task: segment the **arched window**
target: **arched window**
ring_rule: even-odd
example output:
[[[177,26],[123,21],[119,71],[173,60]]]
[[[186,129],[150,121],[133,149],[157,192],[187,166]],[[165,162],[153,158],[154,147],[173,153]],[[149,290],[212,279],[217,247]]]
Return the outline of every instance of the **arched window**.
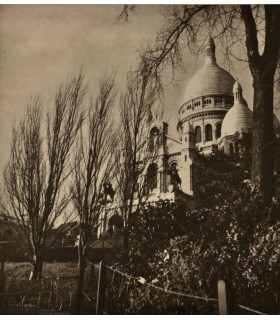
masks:
[[[223,99],[221,98],[215,98],[215,104],[222,104],[223,103]]]
[[[157,147],[159,142],[159,129],[155,127],[153,128],[152,128],[150,132],[149,143],[150,151],[154,151]]]
[[[202,142],[201,141],[201,128],[202,127],[199,126],[195,127],[195,129],[196,143]]]
[[[238,142],[235,142],[234,147],[235,154],[239,154],[239,146]]]
[[[9,228],[8,230],[4,231],[3,236],[3,240],[6,241],[10,241],[12,239],[13,235],[13,230],[12,232]]]
[[[206,141],[212,141],[213,139],[212,129],[212,125],[211,124],[207,124],[205,127],[205,137]]]
[[[175,189],[177,190],[181,188],[181,179],[178,173],[179,169],[178,171],[178,165],[175,161],[175,163],[172,163],[172,165],[170,167],[171,183],[173,184],[174,188]]]
[[[229,149],[230,155],[233,155],[234,154],[233,143],[229,143]]]
[[[211,99],[210,98],[206,98],[205,100],[204,98],[204,105],[208,105],[211,104]]]
[[[222,123],[218,123],[216,127],[216,138],[220,138],[221,136],[221,131]]]
[[[150,164],[147,170],[147,174],[146,178],[147,180],[147,190],[148,192],[156,188],[157,188],[157,164],[153,163],[151,164]]]
[[[198,100],[194,102],[194,107],[200,106],[201,105],[201,101],[199,100]]]
[[[108,230],[111,236],[117,237],[122,235],[122,232],[124,224],[122,217],[117,214],[115,214],[109,219],[108,224]]]

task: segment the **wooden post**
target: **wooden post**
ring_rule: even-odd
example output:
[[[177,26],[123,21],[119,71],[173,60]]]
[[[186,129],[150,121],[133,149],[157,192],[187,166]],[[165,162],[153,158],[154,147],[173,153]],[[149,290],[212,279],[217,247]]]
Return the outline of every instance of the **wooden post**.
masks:
[[[4,274],[4,258],[0,251],[1,258],[1,262],[0,279],[0,311],[2,315],[4,308],[4,298],[3,296],[5,287]]]
[[[106,281],[107,271],[103,261],[101,261],[99,266],[100,266],[99,270],[98,283],[97,293],[96,308],[96,315],[99,315],[104,314],[105,300]]]
[[[91,264],[90,267],[90,281],[92,285],[94,282],[94,278],[95,268],[93,264]]]
[[[4,270],[5,258],[5,250],[4,246],[8,243],[5,241],[1,242],[0,243],[0,255],[1,259],[0,274],[0,292],[4,292],[5,288],[5,274]]]
[[[226,315],[228,314],[227,305],[226,285],[226,284],[224,280],[219,280],[218,283],[218,295],[219,313],[221,315]]]
[[[1,278],[4,274],[4,263],[5,261],[4,254],[5,253],[1,254],[1,267],[0,272]]]
[[[1,260],[0,275],[0,311],[2,314],[4,307],[4,299],[3,295],[5,291],[5,281],[4,266],[5,258],[4,251],[4,247],[3,243],[0,243],[0,256]]]

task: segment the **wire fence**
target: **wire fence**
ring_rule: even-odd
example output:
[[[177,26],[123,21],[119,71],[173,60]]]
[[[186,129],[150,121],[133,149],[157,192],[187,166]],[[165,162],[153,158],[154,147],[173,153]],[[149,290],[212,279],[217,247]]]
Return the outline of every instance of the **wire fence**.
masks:
[[[76,298],[77,282],[77,276],[63,276],[61,277],[53,277],[43,278],[39,280],[26,280],[10,278],[6,281],[4,289],[0,294],[0,314],[72,314],[74,302]]]
[[[184,292],[179,292],[162,287],[154,282],[148,282],[142,277],[134,277],[103,263],[95,264],[86,260],[88,266],[85,275],[82,293],[82,314],[117,314],[121,315],[130,314],[138,314],[159,315],[163,314],[178,315],[232,314],[228,308],[227,297],[227,289],[224,281],[219,280],[218,285],[218,298],[203,296],[192,295]],[[10,279],[6,282],[6,286],[4,292],[0,293],[0,314],[73,314],[75,309],[78,276],[62,276],[64,277],[48,278],[30,281]],[[240,304],[235,306],[235,314],[265,314],[261,312]]]
[[[110,314],[148,314],[152,315],[157,314],[206,314],[218,314],[218,299],[196,296],[170,290],[160,287],[148,282],[142,277],[136,278],[123,273],[105,265],[107,276],[106,283],[104,284],[106,287],[105,297],[106,305],[106,312]]]
[[[166,314],[183,315],[228,314],[227,297],[226,287],[224,281],[220,280],[218,286],[218,298],[192,295],[167,289],[159,286],[154,283],[150,283],[141,277],[134,277],[123,272],[115,269],[101,262],[100,265],[92,264],[88,262],[97,273],[98,271],[97,292],[94,300],[96,303],[96,314],[118,314],[122,315],[129,314],[144,314],[155,315]],[[264,314],[264,313],[242,305],[236,305],[235,310],[236,314]],[[221,284],[225,291],[219,289]]]

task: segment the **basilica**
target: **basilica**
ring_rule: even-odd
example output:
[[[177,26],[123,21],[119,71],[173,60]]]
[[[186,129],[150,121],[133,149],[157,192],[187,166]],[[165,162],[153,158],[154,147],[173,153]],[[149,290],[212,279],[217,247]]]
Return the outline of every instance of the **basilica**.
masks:
[[[171,201],[184,201],[191,208],[194,195],[199,187],[197,183],[199,174],[198,155],[215,153],[219,150],[227,154],[234,154],[244,152],[243,140],[251,136],[253,127],[252,112],[243,96],[241,84],[238,79],[234,79],[231,74],[219,66],[216,60],[214,41],[209,35],[204,44],[204,53],[205,57],[203,66],[193,75],[187,84],[182,97],[182,101],[178,108],[178,122],[177,126],[178,136],[175,137],[169,134],[169,125],[156,117],[149,117],[146,122],[146,144],[148,152],[143,152],[142,167],[137,188],[138,192],[142,190],[146,200],[154,202],[160,199],[167,199]],[[99,228],[101,233],[108,228],[108,221],[117,213],[121,217],[116,200],[109,205],[102,223]],[[279,122],[275,116],[275,125],[279,127]],[[140,201],[137,193],[134,201]]]

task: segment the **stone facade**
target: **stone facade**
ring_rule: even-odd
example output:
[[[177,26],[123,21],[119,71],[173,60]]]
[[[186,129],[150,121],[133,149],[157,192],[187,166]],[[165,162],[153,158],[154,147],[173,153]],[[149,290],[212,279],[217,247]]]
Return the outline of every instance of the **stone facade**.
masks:
[[[144,188],[145,201],[155,202],[161,199],[167,199],[173,201],[184,201],[190,209],[194,207],[192,198],[199,187],[197,181],[200,173],[196,155],[200,153],[207,155],[222,149],[227,154],[243,152],[242,140],[250,138],[253,126],[252,117],[252,112],[248,107],[247,103],[242,94],[242,86],[229,73],[217,64],[215,54],[215,44],[212,38],[208,37],[205,42],[204,50],[205,54],[205,63],[189,81],[184,92],[182,102],[178,109],[179,114],[177,127],[178,137],[171,136],[168,131],[168,124],[150,116],[146,123],[146,138],[147,152],[143,153],[142,169],[139,178],[139,188]],[[116,214],[121,215],[121,211],[116,200],[109,205],[103,218],[100,234],[107,228],[111,217]],[[135,204],[140,200],[135,196]],[[274,122],[280,124],[276,117]]]

